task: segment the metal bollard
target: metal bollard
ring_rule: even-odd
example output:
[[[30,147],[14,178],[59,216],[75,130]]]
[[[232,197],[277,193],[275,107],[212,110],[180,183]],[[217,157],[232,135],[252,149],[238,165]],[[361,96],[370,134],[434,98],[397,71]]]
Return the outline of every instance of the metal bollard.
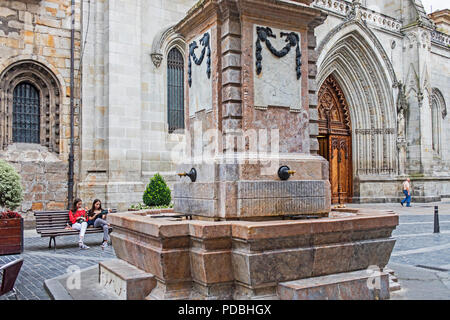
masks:
[[[438,212],[438,206],[435,206],[434,209],[434,233],[440,233],[439,221]]]

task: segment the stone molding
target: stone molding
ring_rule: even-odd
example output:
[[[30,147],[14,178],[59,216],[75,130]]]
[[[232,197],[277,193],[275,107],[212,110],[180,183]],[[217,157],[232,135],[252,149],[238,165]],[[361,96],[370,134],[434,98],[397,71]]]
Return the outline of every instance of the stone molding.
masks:
[[[171,26],[161,29],[156,35],[153,40],[152,47],[150,55],[153,63],[156,68],[159,68],[170,50],[174,45],[181,49],[183,54],[186,50],[186,43],[184,37],[174,31],[174,25]]]
[[[49,150],[58,153],[60,152],[60,117],[62,110],[63,98],[59,81],[53,73],[45,66],[35,61],[28,60],[17,62],[5,69],[0,76],[1,92],[0,122],[2,129],[0,140],[0,147],[4,148],[13,142],[12,130],[13,104],[13,92],[15,87],[20,83],[26,81],[31,83],[38,89],[40,96],[40,144],[49,148]]]
[[[322,85],[323,81],[331,74],[337,81],[341,87],[348,103],[353,126],[353,155],[353,167],[356,172],[371,172],[375,174],[384,173],[389,174],[397,170],[396,151],[396,138],[395,131],[397,119],[396,111],[392,89],[389,80],[396,84],[396,78],[390,78],[387,72],[383,68],[379,56],[372,46],[369,38],[365,37],[366,33],[362,31],[357,22],[348,22],[335,29],[334,35],[328,35],[322,42],[319,48],[319,52],[323,52],[319,61],[318,84]],[[374,109],[382,118],[372,116]],[[325,45],[330,50],[325,53]]]
[[[352,9],[355,5],[351,2],[342,0],[314,0],[313,4],[314,6],[332,13],[337,15],[343,18],[352,19],[358,19],[364,23],[368,24],[372,26],[377,27],[383,30],[393,32],[399,34],[403,23],[399,20],[360,6],[358,8],[358,15],[355,11],[352,15]]]

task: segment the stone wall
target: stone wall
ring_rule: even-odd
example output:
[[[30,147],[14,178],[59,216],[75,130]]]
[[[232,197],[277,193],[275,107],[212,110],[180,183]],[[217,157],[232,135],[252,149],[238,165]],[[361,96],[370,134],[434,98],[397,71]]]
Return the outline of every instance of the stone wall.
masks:
[[[82,153],[80,179],[76,194],[88,202],[97,197],[109,206],[125,210],[131,205],[142,201],[143,192],[151,177],[158,172],[172,185],[176,180],[175,169],[171,149],[177,145],[182,135],[168,133],[167,114],[167,54],[175,45],[181,50],[185,50],[183,40],[172,34],[163,32],[182,19],[195,0],[150,1],[130,0],[115,0],[90,2],[83,0],[83,30],[87,31],[86,45],[83,62]],[[163,56],[159,65],[152,61],[151,54],[155,49]]]
[[[40,100],[49,102],[51,110],[58,110],[59,113],[50,115],[55,118],[52,128],[45,128],[41,131],[41,142],[47,138],[42,136],[46,132],[52,132],[54,128],[58,128],[56,147],[52,150],[38,144],[11,144],[12,137],[6,144],[0,147],[0,157],[11,163],[18,171],[22,178],[25,194],[25,198],[21,210],[25,212],[32,210],[48,210],[65,209],[67,201],[68,161],[70,143],[70,104],[71,28],[71,0],[56,0],[40,1],[36,0],[20,1],[5,1],[0,1],[0,78],[9,77],[8,71],[13,67],[17,69],[23,67],[25,75],[34,66],[46,71],[49,76],[38,80],[48,84],[47,88],[56,94],[58,98],[58,108],[52,109],[53,98]],[[80,74],[78,69],[80,53],[80,0],[75,0],[75,97],[79,88]],[[12,117],[12,92],[14,88],[1,87],[0,90],[5,107],[0,113],[0,132],[4,134],[8,116]],[[79,106],[76,98],[75,119],[75,159],[78,159],[79,132],[78,123]],[[30,212],[25,219],[34,220]],[[75,161],[75,173],[79,170]],[[40,92],[45,97],[47,92]]]
[[[329,14],[324,24],[316,29],[318,48],[318,88],[331,73],[337,79],[349,104],[350,115],[352,126],[352,144],[354,188],[354,202],[384,202],[397,201],[403,197],[401,183],[405,178],[404,174],[408,174],[413,182],[413,198],[417,201],[435,201],[448,194],[450,155],[447,141],[450,134],[450,120],[448,115],[439,118],[439,123],[434,123],[431,118],[431,99],[433,90],[439,90],[447,107],[449,102],[448,91],[450,80],[449,72],[444,72],[450,68],[450,49],[434,39],[431,25],[427,22],[421,5],[410,1],[396,2],[377,0],[361,1],[361,6],[340,6],[346,1],[340,0],[325,1],[317,0],[312,4],[322,9]],[[399,82],[405,86],[405,97],[408,103],[406,114],[406,132],[404,136],[399,136],[398,109],[400,90]],[[441,143],[439,152],[434,152],[432,142],[432,127],[438,128]],[[401,161],[401,154],[402,139],[406,140],[405,155],[406,161]],[[355,10],[354,15],[350,14],[351,9]],[[399,12],[400,4],[404,10]],[[416,25],[420,19],[423,23]]]
[[[33,211],[52,210],[62,210],[66,209],[67,199],[67,177],[68,167],[67,163],[59,159],[55,153],[49,152],[47,148],[36,144],[13,144],[0,154],[0,158],[10,163],[20,175],[24,193],[24,200],[21,206],[18,210],[24,213],[25,228],[34,228],[34,220]]]

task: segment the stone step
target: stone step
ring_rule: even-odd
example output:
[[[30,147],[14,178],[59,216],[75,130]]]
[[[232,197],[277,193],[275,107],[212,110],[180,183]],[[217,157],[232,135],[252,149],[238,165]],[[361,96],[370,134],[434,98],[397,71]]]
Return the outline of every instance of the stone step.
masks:
[[[388,273],[393,276],[394,276],[395,272],[395,271],[389,268],[384,268],[383,271]]]
[[[99,263],[99,276],[100,286],[106,290],[115,294],[119,300],[142,300],[146,298],[156,285],[156,281],[154,275],[146,272],[120,259],[114,259],[112,260],[104,261]]]
[[[401,290],[401,287],[399,283],[397,282],[391,282],[390,280],[389,284],[389,288],[390,292],[392,292],[396,291]]]
[[[349,272],[324,276],[303,279],[280,283],[277,288],[278,296],[281,300],[380,300],[389,299],[389,282],[388,273],[376,271],[361,270],[359,271]]]

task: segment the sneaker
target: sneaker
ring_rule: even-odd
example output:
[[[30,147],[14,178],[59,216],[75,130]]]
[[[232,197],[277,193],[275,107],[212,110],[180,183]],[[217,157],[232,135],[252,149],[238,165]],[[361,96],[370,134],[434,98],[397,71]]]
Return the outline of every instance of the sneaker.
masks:
[[[404,204],[403,202],[402,202],[400,202],[403,208]]]
[[[80,249],[85,249],[83,250],[87,249],[91,248],[83,243],[80,243],[79,245]]]
[[[108,247],[108,243],[107,242],[103,242],[101,246],[102,249],[104,249]]]

